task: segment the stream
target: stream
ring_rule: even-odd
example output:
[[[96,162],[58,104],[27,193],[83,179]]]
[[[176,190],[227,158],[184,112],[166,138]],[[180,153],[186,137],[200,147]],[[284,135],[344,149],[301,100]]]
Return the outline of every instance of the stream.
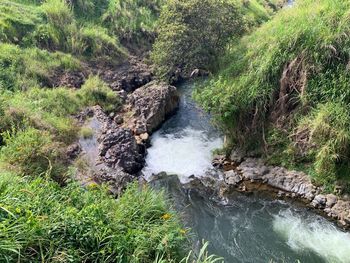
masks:
[[[225,204],[215,201],[209,196],[204,196],[194,190],[185,190],[180,184],[187,182],[192,175],[202,176],[209,170],[213,169],[211,165],[212,151],[223,145],[223,137],[210,123],[210,116],[197,107],[191,97],[194,84],[189,82],[179,87],[181,98],[179,109],[176,114],[165,123],[162,128],[152,135],[152,146],[148,150],[146,161],[146,166],[143,171],[144,177],[149,180],[153,174],[164,172],[177,175],[153,181],[154,188],[164,189],[172,201],[175,209],[179,212],[185,225],[191,229],[194,247],[199,248],[202,240],[210,241],[209,252],[223,257],[227,263],[246,262],[256,263],[281,262],[295,262],[318,263],[322,262],[337,263],[350,263],[350,234],[340,230],[332,223],[296,203],[274,200],[259,193],[248,195],[236,192]]]

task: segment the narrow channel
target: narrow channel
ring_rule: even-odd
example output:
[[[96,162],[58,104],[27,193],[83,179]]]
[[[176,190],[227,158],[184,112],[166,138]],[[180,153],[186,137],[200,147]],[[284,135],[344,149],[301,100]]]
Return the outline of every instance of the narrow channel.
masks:
[[[190,82],[179,87],[181,101],[178,112],[164,124],[161,129],[152,136],[152,147],[148,149],[147,164],[143,171],[146,179],[150,179],[153,174],[164,172],[178,175],[155,181],[154,186],[166,190],[174,204],[174,206],[180,213],[186,226],[190,227],[193,233],[194,246],[199,247],[202,239],[210,242],[210,252],[221,256],[229,263],[249,262],[253,263],[284,262],[295,262],[318,263],[323,262],[338,263],[350,263],[350,234],[341,231],[335,225],[304,207],[291,203],[272,199],[257,194],[248,196],[237,192],[226,204],[219,203],[207,196],[202,196],[197,191],[183,189],[180,182],[187,182],[192,175],[201,176],[211,169],[212,150],[223,146],[223,137],[210,123],[210,116],[197,107],[191,96],[194,84]]]

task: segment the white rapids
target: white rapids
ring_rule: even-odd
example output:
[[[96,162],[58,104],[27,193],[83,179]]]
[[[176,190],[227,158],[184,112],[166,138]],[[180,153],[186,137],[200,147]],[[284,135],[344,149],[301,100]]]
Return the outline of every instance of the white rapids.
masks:
[[[332,224],[324,220],[320,221],[315,218],[310,218],[314,220],[306,220],[293,213],[289,210],[285,210],[274,216],[273,227],[274,231],[281,235],[284,240],[286,241],[290,248],[297,252],[302,253],[313,252],[317,254],[327,262],[332,263],[350,263],[350,234],[340,231]]]

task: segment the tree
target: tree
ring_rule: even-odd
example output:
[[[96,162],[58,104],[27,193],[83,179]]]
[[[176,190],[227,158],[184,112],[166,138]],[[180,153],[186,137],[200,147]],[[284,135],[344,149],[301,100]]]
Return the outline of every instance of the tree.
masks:
[[[180,71],[185,76],[191,73],[192,70],[197,68],[202,69],[209,70],[214,67],[218,57],[224,50],[229,39],[235,36],[240,35],[243,31],[243,17],[237,5],[231,0],[171,0],[163,7],[158,24],[158,36],[153,48],[151,57],[156,67],[157,74],[163,78],[170,79],[175,71]]]

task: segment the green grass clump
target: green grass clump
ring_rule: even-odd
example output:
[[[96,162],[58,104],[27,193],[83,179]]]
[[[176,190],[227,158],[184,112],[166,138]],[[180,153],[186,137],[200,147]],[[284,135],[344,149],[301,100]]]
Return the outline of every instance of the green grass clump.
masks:
[[[350,183],[350,178],[346,175],[350,166],[349,152],[350,146],[350,117],[349,110],[346,106],[336,102],[328,102],[324,104],[321,104],[308,115],[301,119],[296,130],[296,135],[301,134],[306,132],[308,136],[307,146],[309,146],[308,153],[314,161],[315,176],[315,180],[328,187],[328,190],[332,191],[332,185],[338,180],[343,180],[345,184]]]
[[[0,174],[0,261],[7,262],[19,261],[30,262],[139,262],[145,263],[154,261],[158,255],[164,255],[168,262],[179,262],[182,254],[185,238],[181,232],[181,226],[177,218],[170,209],[162,193],[158,193],[146,187],[141,190],[133,183],[117,201],[104,189],[98,186],[83,188],[79,184],[71,183],[63,188],[53,182],[40,179],[19,178],[10,174]]]
[[[338,178],[335,171],[341,167],[344,175],[344,160],[350,157],[347,151],[343,151],[344,141],[347,136],[346,115],[349,110],[350,99],[348,85],[350,78],[348,67],[350,44],[348,36],[350,32],[349,14],[350,10],[350,3],[346,1],[321,0],[317,1],[305,0],[298,1],[294,7],[283,9],[270,21],[239,41],[231,43],[229,50],[221,61],[222,66],[215,78],[210,81],[206,88],[200,89],[196,92],[196,97],[207,110],[212,111],[220,123],[224,124],[235,143],[249,145],[248,137],[253,141],[251,145],[259,143],[266,148],[266,140],[273,144],[273,139],[266,138],[269,133],[268,129],[281,129],[290,141],[285,147],[281,147],[281,151],[288,151],[299,144],[294,133],[296,127],[308,125],[307,131],[314,131],[314,121],[323,120],[323,124],[333,125],[334,129],[331,133],[335,141],[331,142],[325,133],[319,135],[317,141],[320,145],[315,149],[311,147],[304,147],[296,150],[302,155],[314,157],[310,159],[306,157],[314,166],[317,173],[326,180],[316,179],[321,182],[328,181],[330,172],[333,182]],[[324,107],[331,109],[330,102],[335,103],[333,113],[338,115],[334,120],[327,118],[315,117],[313,108],[323,116],[325,112]],[[306,123],[301,116],[306,116],[310,120]],[[346,164],[345,170],[349,171],[350,167]],[[313,144],[311,139],[308,144]],[[325,170],[329,171],[327,176]]]
[[[0,4],[0,42],[6,42],[17,43],[23,45],[28,42],[30,42],[30,35],[36,28],[37,24],[42,23],[43,17],[39,10],[33,7],[19,4],[4,0]]]
[[[84,84],[79,91],[79,97],[84,105],[100,105],[106,112],[111,111],[117,109],[121,104],[119,96],[109,88],[107,84],[100,79],[99,77],[95,76],[91,76]]]
[[[152,35],[155,30],[156,21],[160,13],[161,6],[166,2],[163,0],[148,1],[134,0],[110,0],[108,7],[106,11],[103,16],[103,20],[104,22],[120,39],[128,41],[135,41],[140,40],[141,37],[147,37],[147,35]]]
[[[53,142],[53,139],[49,132],[41,131],[33,128],[29,128],[24,130],[8,132],[1,134],[4,140],[5,146],[0,148],[0,164],[4,164],[5,168],[16,172],[20,174],[33,176],[37,175],[42,176],[51,176],[54,178],[59,176],[62,169],[58,165],[58,161],[60,146],[58,143]],[[55,166],[53,170],[52,164]],[[56,174],[51,174],[52,171]]]

